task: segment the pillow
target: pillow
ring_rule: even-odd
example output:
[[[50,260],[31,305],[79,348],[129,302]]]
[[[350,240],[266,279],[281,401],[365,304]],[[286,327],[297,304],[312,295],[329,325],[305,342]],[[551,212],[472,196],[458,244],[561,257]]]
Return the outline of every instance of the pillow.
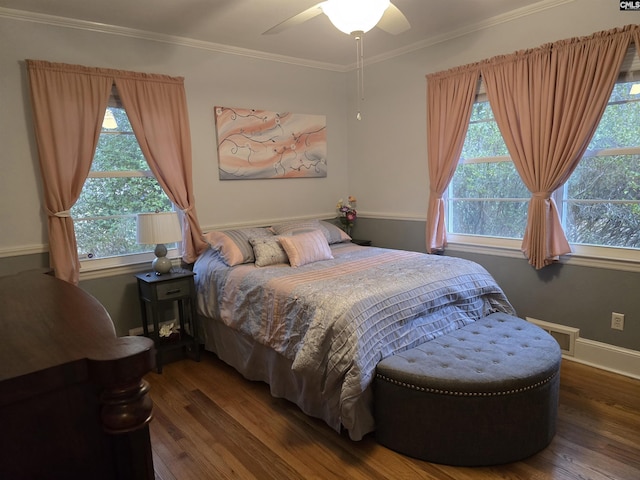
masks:
[[[302,233],[306,233],[311,231],[320,230],[319,222],[316,218],[311,220],[304,220],[288,222],[272,226],[270,229],[274,234],[279,235],[294,235]]]
[[[318,230],[308,232],[295,235],[279,237],[280,242],[289,259],[290,266],[296,267],[322,260],[333,259],[330,247],[324,234]]]
[[[328,222],[315,219],[310,220],[305,220],[288,222],[272,226],[271,231],[277,235],[294,235],[314,230],[318,230],[322,232],[326,238],[329,244],[339,243],[351,240],[351,237],[338,227]]]
[[[255,266],[262,267],[277,264],[289,264],[289,259],[286,253],[280,243],[278,237],[273,236],[271,237],[251,238],[249,241],[253,248],[255,259]]]
[[[345,231],[341,229],[337,226],[329,222],[325,221],[318,221],[321,229],[327,238],[329,244],[339,243],[351,241],[352,239]]]
[[[204,238],[210,245],[214,249],[219,251],[224,261],[228,266],[232,266],[244,263],[251,263],[255,261],[254,251],[252,246],[249,242],[249,238],[255,238],[274,237],[269,228],[257,227],[249,227],[247,228],[213,231],[204,234]]]

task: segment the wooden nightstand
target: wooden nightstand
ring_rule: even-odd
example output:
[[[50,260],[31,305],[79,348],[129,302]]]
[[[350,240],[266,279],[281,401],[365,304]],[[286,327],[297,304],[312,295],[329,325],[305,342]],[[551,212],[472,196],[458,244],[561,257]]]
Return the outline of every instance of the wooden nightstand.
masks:
[[[154,272],[136,274],[140,302],[144,335],[154,340],[156,349],[156,365],[158,373],[162,373],[164,355],[167,351],[181,348],[185,354],[188,349],[192,352],[196,361],[200,361],[199,342],[197,336],[198,327],[197,320],[194,278],[195,274],[187,270],[175,270],[167,274],[158,275]],[[159,307],[175,302],[178,304],[178,321],[180,329],[177,338],[170,337],[166,338],[160,337],[159,314]],[[149,321],[153,326],[153,331],[149,331]]]
[[[351,242],[361,246],[371,246],[372,242],[371,240],[359,239],[352,239]]]

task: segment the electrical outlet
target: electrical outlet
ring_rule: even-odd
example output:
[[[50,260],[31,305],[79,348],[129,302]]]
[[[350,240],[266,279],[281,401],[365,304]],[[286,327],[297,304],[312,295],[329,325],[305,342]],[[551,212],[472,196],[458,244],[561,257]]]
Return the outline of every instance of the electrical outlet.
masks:
[[[612,311],[611,320],[611,328],[613,329],[620,330],[624,330],[624,314],[613,312]]]

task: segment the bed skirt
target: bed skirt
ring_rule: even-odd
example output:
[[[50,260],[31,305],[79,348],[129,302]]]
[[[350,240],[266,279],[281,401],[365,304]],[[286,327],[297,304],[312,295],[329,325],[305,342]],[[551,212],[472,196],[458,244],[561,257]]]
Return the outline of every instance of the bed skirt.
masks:
[[[200,338],[204,340],[206,350],[214,353],[223,361],[235,369],[248,380],[265,382],[269,385],[272,396],[286,399],[294,403],[307,415],[321,419],[339,433],[343,428],[342,421],[330,410],[329,406],[339,402],[340,391],[336,392],[332,401],[327,401],[326,392],[322,392],[320,382],[307,378],[292,370],[292,362],[273,350],[227,326],[223,322],[199,315],[199,324],[201,331]],[[351,439],[356,441],[374,430],[372,386],[369,386],[351,409],[353,417],[349,423],[355,426],[348,431]]]

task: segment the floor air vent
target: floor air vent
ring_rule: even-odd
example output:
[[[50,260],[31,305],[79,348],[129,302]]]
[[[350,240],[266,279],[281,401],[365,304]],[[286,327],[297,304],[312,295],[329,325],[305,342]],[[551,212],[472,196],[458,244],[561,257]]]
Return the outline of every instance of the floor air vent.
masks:
[[[558,343],[563,353],[570,356],[574,356],[576,338],[579,338],[579,329],[562,325],[552,323],[528,317],[526,317],[526,320],[538,326],[548,332]]]

